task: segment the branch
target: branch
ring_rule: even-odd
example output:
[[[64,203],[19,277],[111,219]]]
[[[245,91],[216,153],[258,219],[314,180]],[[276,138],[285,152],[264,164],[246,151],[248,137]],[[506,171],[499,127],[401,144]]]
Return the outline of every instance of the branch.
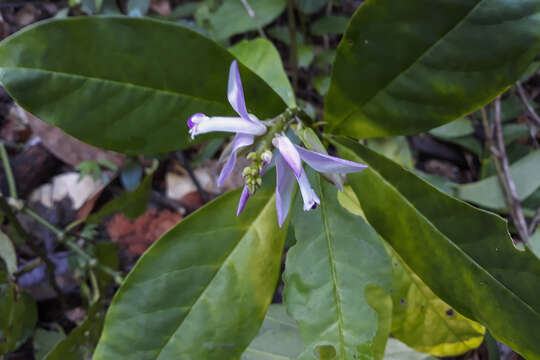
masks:
[[[536,125],[536,126],[540,128],[540,116],[536,113],[534,109],[530,103],[526,93],[520,82],[519,81],[515,83],[520,97],[523,102]]]
[[[523,242],[528,243],[529,236],[525,219],[520,204],[515,185],[510,173],[510,169],[504,143],[502,131],[501,110],[500,98],[498,97],[494,102],[494,127],[495,137],[492,136],[485,110],[482,111],[483,122],[486,133],[486,136],[490,146],[489,147],[494,158],[498,178],[512,219],[519,235]]]

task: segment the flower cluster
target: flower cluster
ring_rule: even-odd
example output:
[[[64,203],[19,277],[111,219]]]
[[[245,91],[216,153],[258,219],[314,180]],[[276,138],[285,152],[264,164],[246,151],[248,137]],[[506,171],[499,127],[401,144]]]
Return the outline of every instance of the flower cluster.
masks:
[[[331,156],[325,153],[308,150],[295,144],[284,134],[285,127],[276,132],[272,132],[271,146],[278,150],[278,154],[275,159],[277,181],[276,188],[276,204],[279,226],[281,227],[287,217],[290,208],[295,182],[298,183],[303,201],[305,210],[315,209],[321,201],[311,186],[303,167],[303,161],[318,172],[325,174],[341,174],[361,171],[365,169],[365,165]],[[191,116],[188,120],[188,124],[192,138],[199,134],[217,131],[235,133],[235,137],[232,143],[231,153],[219,176],[218,186],[221,186],[234,167],[237,155],[240,149],[253,145],[255,137],[267,134],[268,126],[262,122],[254,115],[248,113],[245,103],[243,89],[237,62],[233,61],[230,68],[228,87],[228,99],[232,107],[240,117],[211,117],[198,113]],[[237,215],[241,212],[249,198],[262,183],[262,175],[272,162],[272,153],[270,148],[262,148],[255,152],[250,152],[247,157],[252,163],[242,171],[245,183],[238,206]],[[341,184],[336,182],[337,186],[341,189]],[[338,175],[332,179],[340,179]],[[288,126],[287,122],[284,127]]]

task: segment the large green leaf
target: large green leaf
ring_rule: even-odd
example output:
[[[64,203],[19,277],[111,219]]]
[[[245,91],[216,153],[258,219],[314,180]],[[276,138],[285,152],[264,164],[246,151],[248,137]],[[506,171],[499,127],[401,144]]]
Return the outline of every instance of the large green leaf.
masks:
[[[298,327],[295,321],[287,315],[285,306],[281,304],[272,304],[269,308],[257,337],[251,343],[242,356],[241,360],[270,360],[279,359],[284,360],[288,359],[293,360],[305,349],[302,340]]]
[[[253,40],[245,40],[237,44],[229,50],[233,55],[264,80],[278,93],[286,104],[290,107],[295,107],[295,98],[293,90],[283,67],[283,64],[279,53],[271,41],[263,38],[258,38]]]
[[[236,217],[236,208],[240,193],[236,191],[228,193],[186,218],[154,244],[139,261],[115,296],[106,318],[105,325],[94,359],[232,359],[238,357],[256,334],[272,297],[279,273],[283,245],[288,226],[278,229],[273,190],[271,186],[261,188],[249,201],[241,216]]]
[[[352,160],[365,162],[369,167],[361,173],[348,177],[369,222],[421,279],[442,299],[462,314],[485,325],[495,337],[504,342],[528,359],[540,359],[540,343],[537,335],[540,329],[540,298],[537,293],[540,286],[540,262],[529,250],[522,252],[514,248],[503,219],[493,214],[473,207],[441,192],[409,171],[367,148],[351,140],[340,139],[335,142],[343,156]]]
[[[79,139],[100,147],[128,153],[156,153],[186,147],[190,144],[186,119],[194,113],[201,112],[211,115],[235,115],[227,100],[227,83],[229,67],[234,57],[229,52],[212,41],[188,29],[171,23],[139,18],[115,17],[81,17],[44,22],[27,28],[0,43],[0,80],[15,100],[22,106],[42,119],[61,128]],[[244,66],[240,66],[248,110],[262,119],[277,116],[286,106],[278,95],[263,81]]]
[[[14,246],[9,238],[4,232],[0,231],[0,260],[5,262],[7,272],[11,275],[17,271],[17,255]]]
[[[393,271],[393,290],[392,294],[393,302],[392,335],[416,350],[438,356],[456,356],[478,347],[484,340],[485,328],[481,325],[464,317],[435,295],[426,285],[401,259],[397,254],[392,253]]]
[[[360,138],[417,133],[443,124],[469,113],[488,102],[515,82],[526,69],[540,49],[540,0],[420,0],[414,1],[368,0],[355,13],[339,46],[325,107],[325,118],[333,132]]]
[[[374,302],[373,293],[389,293],[391,286],[391,269],[389,259],[382,244],[373,230],[360,217],[350,213],[337,202],[337,188],[322,179],[317,175],[312,183],[321,200],[321,206],[314,211],[306,212],[299,209],[299,200],[292,222],[297,243],[288,251],[285,275],[285,301],[289,312],[297,322],[307,347],[300,359],[315,359],[315,352],[323,359],[354,359],[363,358],[370,359],[382,354],[385,345],[376,339],[378,327],[378,316],[386,317],[386,314],[378,314],[369,304]],[[380,307],[391,314],[391,307]]]

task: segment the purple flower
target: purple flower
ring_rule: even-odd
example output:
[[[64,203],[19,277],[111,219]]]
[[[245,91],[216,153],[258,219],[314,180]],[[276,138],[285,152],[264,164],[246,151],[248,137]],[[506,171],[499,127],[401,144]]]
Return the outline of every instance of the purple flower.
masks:
[[[254,141],[254,137],[265,134],[267,130],[266,126],[253,114],[248,114],[247,109],[245,104],[243,88],[237,62],[235,59],[230,66],[228,85],[228,99],[233,109],[237,112],[240,117],[210,117],[200,113],[196,113],[189,118],[187,122],[190,129],[189,132],[193,139],[196,135],[212,132],[229,132],[236,133],[232,145],[232,150],[228,159],[219,176],[218,182],[218,186],[221,187],[223,183],[234,167],[237,153],[241,148],[252,145]]]
[[[272,142],[274,146],[278,149],[281,156],[276,157],[277,184],[276,189],[276,204],[279,226],[281,227],[287,217],[290,207],[294,185],[295,178],[299,185],[304,204],[304,210],[306,211],[314,209],[320,204],[320,200],[310,184],[302,165],[302,160],[312,168],[318,172],[329,174],[339,174],[357,172],[364,170],[367,166],[362,164],[335,157],[325,154],[314,152],[293,144],[285,135],[279,135],[274,138]]]

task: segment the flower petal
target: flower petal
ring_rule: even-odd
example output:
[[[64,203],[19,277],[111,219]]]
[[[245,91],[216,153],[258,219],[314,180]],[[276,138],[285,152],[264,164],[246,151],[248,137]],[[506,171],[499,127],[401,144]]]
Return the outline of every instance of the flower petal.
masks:
[[[290,207],[295,180],[294,175],[281,156],[277,156],[275,160],[276,166],[276,175],[277,179],[276,190],[276,207],[279,227],[281,227],[287,217]]]
[[[266,133],[266,127],[263,123],[258,123],[238,117],[206,117],[197,122],[191,121],[195,125],[189,130],[192,138],[197,135],[212,132],[225,132],[240,133],[259,136]]]
[[[223,183],[230,173],[234,167],[236,161],[237,151],[243,147],[249,146],[249,145],[253,144],[254,140],[254,136],[245,134],[237,134],[233,140],[232,149],[231,153],[218,178],[218,187],[222,187]]]
[[[320,203],[320,200],[315,192],[310,185],[309,180],[304,170],[302,168],[301,176],[297,178],[303,200],[304,204],[304,210],[307,211],[317,208]]]
[[[287,136],[282,135],[278,135],[272,140],[272,144],[278,149],[281,155],[293,171],[297,179],[300,175],[302,170],[302,164],[300,156],[294,145]]]
[[[228,98],[229,102],[234,110],[242,117],[249,120],[250,119],[247,110],[245,103],[243,88],[239,72],[238,63],[235,59],[231,64],[229,73],[228,88]]]
[[[244,186],[239,202],[237,212],[237,216],[239,216],[246,204],[248,199],[249,199],[249,191],[247,187],[248,186]]]
[[[336,157],[311,151],[295,145],[295,147],[303,160],[316,171],[326,173],[346,173],[359,172],[368,167],[366,165],[350,161]]]

